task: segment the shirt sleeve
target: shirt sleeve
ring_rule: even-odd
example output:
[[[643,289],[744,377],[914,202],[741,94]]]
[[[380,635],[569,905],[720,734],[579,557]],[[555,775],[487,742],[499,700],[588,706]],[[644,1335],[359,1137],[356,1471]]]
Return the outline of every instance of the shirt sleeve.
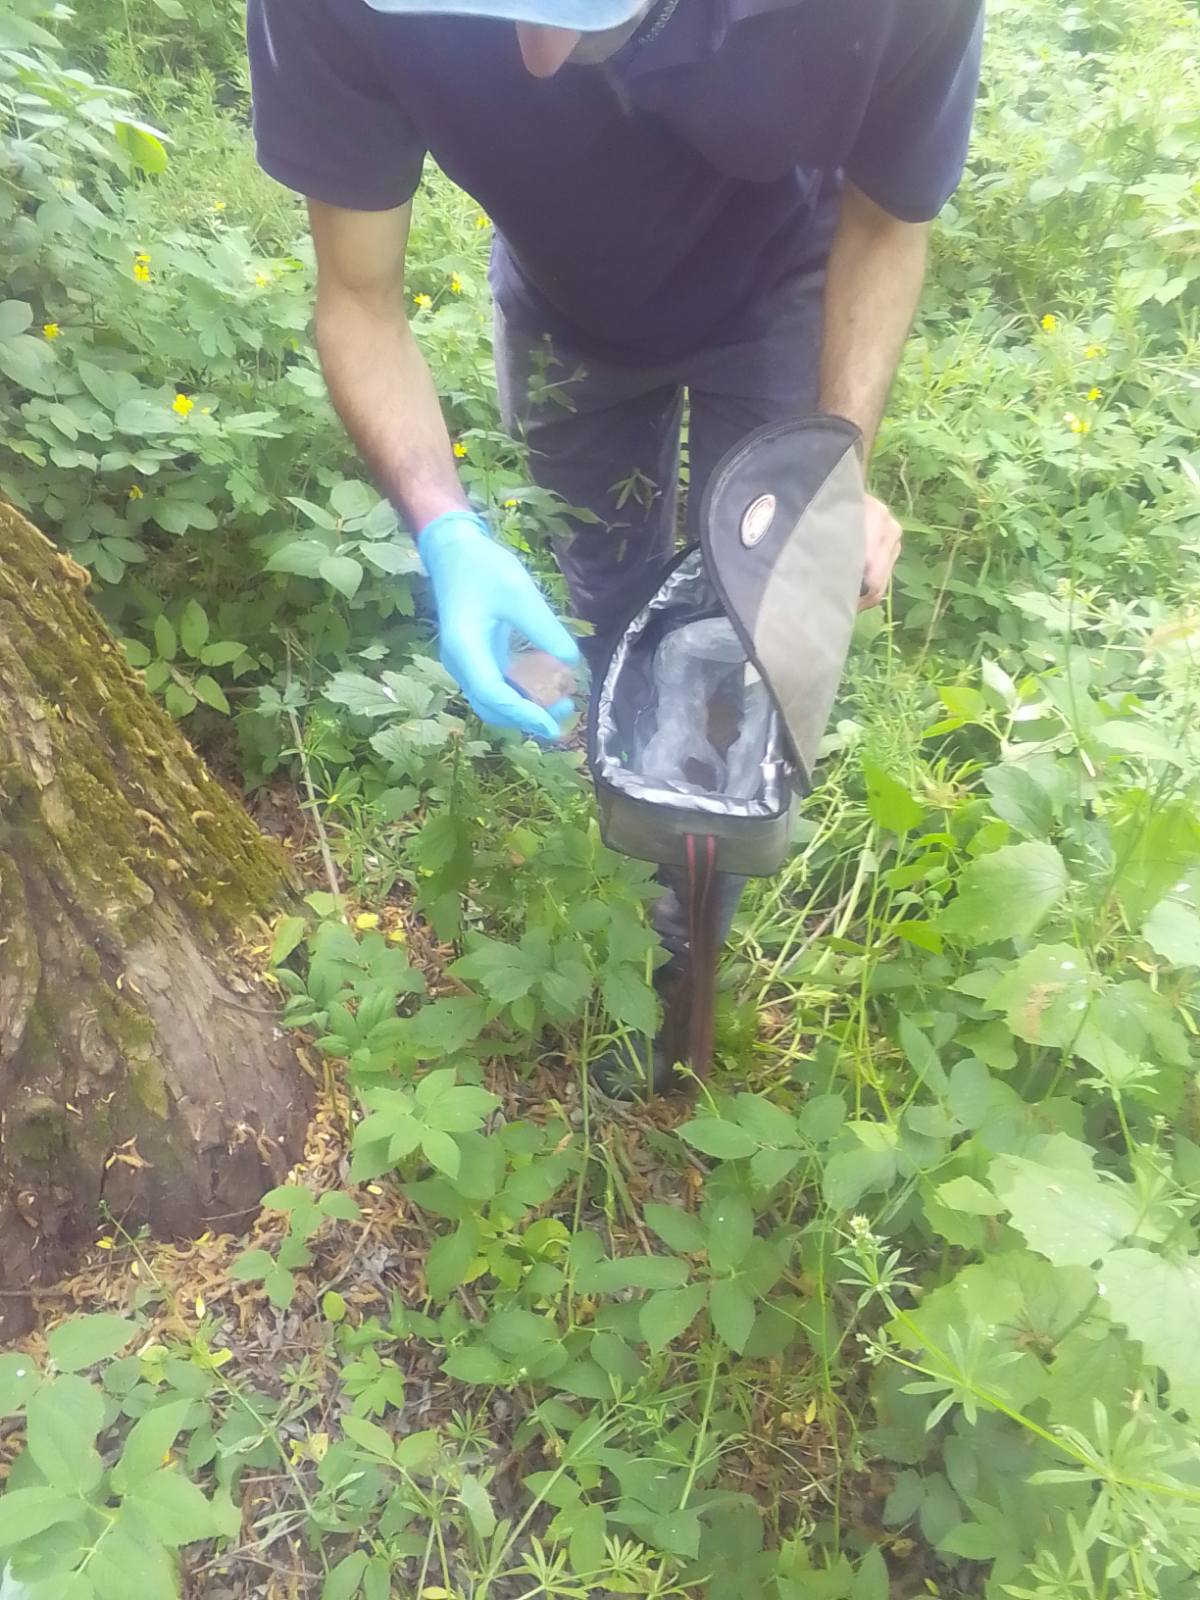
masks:
[[[310,198],[347,209],[384,210],[407,204],[419,186],[425,151],[421,138],[376,72],[361,17],[341,16],[340,0],[248,0],[247,37],[253,100],[253,124],[259,165],[274,179]]]
[[[936,216],[958,186],[965,164],[979,79],[984,23],[983,0],[936,0],[923,40],[876,86],[845,169],[849,179],[889,214],[907,222],[925,222]],[[910,0],[896,8],[895,38],[913,37],[913,5]]]

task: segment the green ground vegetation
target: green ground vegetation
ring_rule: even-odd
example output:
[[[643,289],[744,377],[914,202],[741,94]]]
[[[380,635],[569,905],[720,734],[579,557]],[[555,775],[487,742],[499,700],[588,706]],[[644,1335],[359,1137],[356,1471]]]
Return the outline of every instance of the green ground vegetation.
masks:
[[[225,4],[98,0],[73,20],[21,0],[0,25],[0,456],[6,493],[82,564],[132,663],[197,739],[235,744],[250,786],[307,768],[351,912],[325,887],[277,929],[274,955],[291,1022],[343,1069],[356,1106],[345,1186],[291,1185],[266,1198],[275,1229],[234,1268],[290,1355],[256,1367],[235,1318],[202,1307],[159,1336],[164,1291],[144,1269],[123,1316],[102,1312],[53,1330],[44,1360],[0,1355],[0,1405],[28,1438],[0,1496],[0,1547],[43,1600],[176,1595],[252,1593],[274,1565],[281,1595],[468,1600],[627,1594],[743,1600],[888,1600],[920,1592],[1001,1600],[1186,1600],[1200,1570],[1200,1099],[1197,1082],[1200,438],[1200,28],[1180,0],[997,0],[970,174],[939,226],[933,274],[873,470],[907,529],[891,604],[867,616],[789,867],[747,899],[723,976],[717,1071],[686,1118],[615,1114],[589,1097],[585,1066],[616,1034],[653,1028],[647,870],[603,850],[579,757],[484,735],[433,658],[423,586],[403,530],[365,481],[329,409],[308,336],[313,273],[296,206],[253,170],[236,18]],[[414,323],[440,384],[466,481],[507,539],[545,569],[560,515],[498,426],[487,341],[486,217],[431,172],[418,202],[411,280]],[[388,1200],[402,1206],[417,1265],[374,1264],[391,1304],[365,1315],[355,1304],[355,1251],[333,1287],[325,1264]],[[264,1511],[251,1485],[280,1486]]]

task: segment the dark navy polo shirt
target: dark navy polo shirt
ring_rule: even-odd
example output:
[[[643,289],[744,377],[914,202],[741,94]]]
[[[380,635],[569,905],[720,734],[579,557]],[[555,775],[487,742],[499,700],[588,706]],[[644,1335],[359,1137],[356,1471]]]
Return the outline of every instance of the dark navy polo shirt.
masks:
[[[511,22],[376,12],[362,0],[249,0],[249,47],[259,161],[269,174],[309,197],[351,209],[386,209],[407,203],[418,186],[426,152],[489,213],[498,229],[492,280],[501,309],[520,319],[570,332],[582,346],[653,360],[747,335],[757,302],[787,276],[817,265],[826,253],[841,173],[896,218],[917,222],[935,217],[962,175],[978,78],[983,0],[680,0],[659,31],[644,28],[603,67],[566,66],[550,80],[535,80],[524,68]]]

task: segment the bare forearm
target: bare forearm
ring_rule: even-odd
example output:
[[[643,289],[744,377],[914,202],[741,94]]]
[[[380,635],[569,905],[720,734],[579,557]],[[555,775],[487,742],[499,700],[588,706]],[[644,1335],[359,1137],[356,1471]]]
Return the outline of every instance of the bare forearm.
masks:
[[[385,295],[322,287],[317,298],[316,327],[318,353],[333,402],[353,441],[372,470],[379,487],[403,513],[414,533],[445,512],[466,508],[468,502],[457,475],[449,437],[431,376],[405,316],[401,291]]]
[[[829,261],[825,296],[820,388],[821,409],[847,417],[861,428],[866,453],[870,451],[920,295],[926,265],[928,225],[905,223],[888,215],[852,185],[848,183]]]

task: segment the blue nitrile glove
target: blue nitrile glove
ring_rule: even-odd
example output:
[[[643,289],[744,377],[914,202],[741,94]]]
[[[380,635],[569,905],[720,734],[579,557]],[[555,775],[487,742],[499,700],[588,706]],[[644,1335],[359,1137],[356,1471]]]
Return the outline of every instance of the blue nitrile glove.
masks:
[[[515,553],[493,540],[482,518],[464,511],[446,513],[426,525],[418,535],[417,550],[431,582],[439,620],[441,661],[461,687],[472,709],[485,723],[518,728],[549,741],[561,737],[559,721],[570,713],[572,701],[561,701],[549,711],[520,694],[505,679],[514,629],[533,645],[572,665],[579,660],[579,648],[556,617]]]

